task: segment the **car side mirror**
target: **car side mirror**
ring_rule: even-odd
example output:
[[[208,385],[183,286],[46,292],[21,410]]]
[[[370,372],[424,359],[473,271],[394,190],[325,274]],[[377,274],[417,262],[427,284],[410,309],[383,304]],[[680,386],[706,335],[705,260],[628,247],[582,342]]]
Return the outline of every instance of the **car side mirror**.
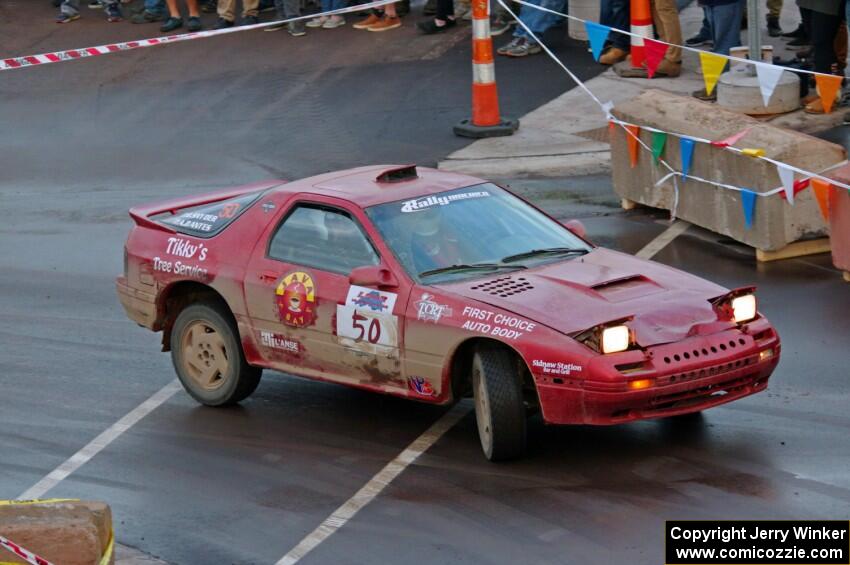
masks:
[[[398,281],[394,274],[386,267],[382,265],[370,265],[368,266],[363,266],[352,269],[349,278],[350,284],[361,286],[383,288],[394,288],[398,287]]]
[[[574,219],[562,223],[566,228],[579,237],[586,240],[586,229],[583,223],[578,220]]]

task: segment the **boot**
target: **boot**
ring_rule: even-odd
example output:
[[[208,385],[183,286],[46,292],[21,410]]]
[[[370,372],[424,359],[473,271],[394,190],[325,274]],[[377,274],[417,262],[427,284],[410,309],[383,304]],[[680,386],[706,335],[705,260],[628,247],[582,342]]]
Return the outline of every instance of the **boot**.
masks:
[[[773,16],[767,15],[767,25],[768,33],[770,37],[780,37],[783,33],[781,28],[779,24],[779,19],[777,16]]]
[[[598,62],[604,65],[612,65],[626,59],[628,52],[619,48],[615,47],[611,47],[610,49],[601,55]]]

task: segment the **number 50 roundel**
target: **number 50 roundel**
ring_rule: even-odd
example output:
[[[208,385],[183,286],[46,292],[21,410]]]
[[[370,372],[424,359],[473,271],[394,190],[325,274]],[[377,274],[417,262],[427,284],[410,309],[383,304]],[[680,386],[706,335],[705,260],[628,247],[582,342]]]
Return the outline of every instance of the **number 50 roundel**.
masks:
[[[391,313],[397,296],[393,293],[385,293],[361,287],[351,286],[345,305],[338,305],[336,318],[337,334],[341,344],[347,348],[375,354],[393,355],[398,348],[398,318]]]

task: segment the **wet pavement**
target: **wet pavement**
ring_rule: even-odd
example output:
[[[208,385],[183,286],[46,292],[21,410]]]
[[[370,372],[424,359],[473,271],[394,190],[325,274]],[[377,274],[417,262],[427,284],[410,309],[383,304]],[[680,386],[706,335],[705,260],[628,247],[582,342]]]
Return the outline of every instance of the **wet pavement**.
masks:
[[[14,498],[175,377],[168,355],[159,352],[159,336],[134,326],[124,315],[113,288],[129,223],[125,209],[140,202],[275,176],[298,176],[372,161],[432,163],[464,142],[451,136],[450,125],[468,111],[468,49],[459,42],[442,53],[444,38],[427,46],[410,31],[408,44],[342,29],[346,50],[327,36],[300,40],[260,33],[207,45],[182,45],[3,74],[0,143],[0,347],[2,406],[0,413],[0,498]],[[850,384],[847,371],[850,289],[824,255],[758,265],[751,251],[693,227],[654,258],[730,287],[758,284],[761,307],[783,337],[783,357],[767,392],[707,411],[702,418],[603,427],[548,427],[532,419],[526,459],[494,466],[481,456],[473,416],[467,416],[343,528],[303,559],[303,563],[661,563],[665,519],[846,518],[850,512]],[[444,409],[267,372],[256,394],[236,408],[203,409],[181,391],[51,491],[49,495],[103,499],[113,507],[118,541],[173,563],[274,563],[443,414]],[[594,242],[634,254],[668,226],[666,214],[640,209],[622,212],[605,176],[503,182],[559,218],[581,218]],[[564,90],[544,76],[555,69],[534,58],[501,66],[504,107],[519,115]],[[37,47],[85,46],[86,33],[128,33],[85,14],[70,39],[39,23]],[[22,13],[49,16],[53,11],[28,6]],[[565,42],[563,54],[588,59]],[[278,55],[268,52],[278,41],[289,42]],[[320,58],[311,39],[326,47]]]

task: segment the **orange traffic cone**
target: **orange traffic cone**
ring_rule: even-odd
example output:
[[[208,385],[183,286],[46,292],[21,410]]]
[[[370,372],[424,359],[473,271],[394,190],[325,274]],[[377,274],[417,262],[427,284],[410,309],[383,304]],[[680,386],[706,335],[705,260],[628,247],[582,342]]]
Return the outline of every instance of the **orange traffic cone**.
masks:
[[[462,121],[454,127],[455,134],[466,137],[479,138],[511,135],[519,126],[518,120],[502,119],[499,112],[498,96],[495,75],[492,40],[490,31],[489,8],[489,0],[472,0],[472,48],[473,70],[472,99],[472,118]]]
[[[652,39],[654,35],[652,18],[650,7],[650,0],[630,0],[630,32],[642,37],[631,36],[631,59],[632,67],[638,68],[644,66],[645,56],[644,37]]]

